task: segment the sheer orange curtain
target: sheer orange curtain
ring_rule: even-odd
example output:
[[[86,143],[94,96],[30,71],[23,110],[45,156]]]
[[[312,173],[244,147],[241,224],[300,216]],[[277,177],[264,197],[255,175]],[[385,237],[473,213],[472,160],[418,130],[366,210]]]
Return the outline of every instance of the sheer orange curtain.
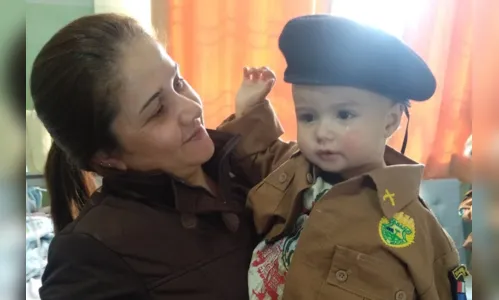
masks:
[[[246,65],[258,66],[267,65],[277,73],[278,81],[270,97],[286,131],[283,139],[294,140],[296,136],[296,124],[289,85],[282,82],[285,63],[278,49],[277,38],[286,21],[298,15],[317,13],[329,13],[334,2],[330,0],[258,0],[246,1],[224,0],[175,0],[168,2],[166,27],[168,52],[180,64],[182,74],[201,95],[205,106],[205,119],[208,127],[215,127],[233,111],[234,97],[241,79],[242,67]],[[464,144],[471,131],[471,13],[471,0],[418,0],[426,3],[417,21],[406,28],[403,39],[410,45],[429,63],[438,80],[438,90],[431,101],[414,104],[411,113],[409,144],[406,152],[410,157],[427,165],[425,177],[429,178],[448,177],[448,166],[453,153],[462,152]],[[395,148],[400,149],[404,130],[400,130],[390,142]]]
[[[204,101],[205,121],[208,127],[215,127],[233,112],[235,94],[242,79],[242,66],[268,66],[274,70],[279,79],[270,97],[286,131],[283,138],[289,140],[296,138],[296,125],[290,87],[281,80],[286,64],[278,49],[277,40],[281,29],[288,20],[299,15],[317,13],[328,13],[330,1],[318,0],[301,0],[297,1],[281,0],[255,0],[247,1],[225,0],[175,0],[169,2],[167,24],[167,47],[170,55],[179,63],[183,75],[201,96]]]
[[[471,7],[471,0],[420,0],[421,10],[416,21],[408,25],[403,36],[403,40],[422,56],[432,69],[437,79],[437,90],[433,98],[426,102],[420,103],[413,103],[409,128],[409,141],[406,153],[409,157],[426,164],[425,173],[425,178],[439,178],[449,176],[449,164],[453,155],[463,153],[465,141],[471,133],[471,59],[471,30],[472,26]],[[400,130],[392,140],[391,144],[400,145],[404,132]]]

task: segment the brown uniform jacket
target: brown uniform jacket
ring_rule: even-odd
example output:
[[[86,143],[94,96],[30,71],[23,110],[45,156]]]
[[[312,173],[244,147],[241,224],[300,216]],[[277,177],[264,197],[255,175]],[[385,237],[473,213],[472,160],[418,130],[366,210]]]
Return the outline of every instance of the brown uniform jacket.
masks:
[[[336,184],[321,200],[316,203],[302,232],[287,275],[283,300],[328,299],[352,300],[363,299],[389,300],[394,299],[448,300],[453,298],[449,272],[459,265],[459,257],[454,243],[439,224],[435,217],[418,196],[423,167],[387,146],[385,157],[388,167]],[[294,143],[285,143],[277,140],[282,130],[270,106],[266,104],[261,110],[261,117],[254,120],[255,139],[271,140],[269,136],[276,138],[266,151],[252,158],[252,179],[264,179],[249,193],[249,205],[253,210],[256,229],[270,242],[277,240],[290,232],[301,209],[303,192],[316,180],[316,171],[299,151]],[[228,124],[225,130],[236,132],[241,128]],[[239,156],[251,155],[239,149]],[[246,143],[251,144],[251,140],[246,138]]]
[[[265,140],[255,141],[248,145],[243,137],[239,138],[231,134],[215,131],[208,131],[215,143],[215,156],[202,167],[217,182],[221,190],[217,199],[203,189],[187,185],[165,174],[144,174],[122,173],[104,177],[102,189],[94,194],[90,202],[75,221],[60,232],[51,243],[47,267],[43,276],[40,294],[42,300],[140,300],[144,299],[165,300],[242,300],[248,298],[247,285],[247,272],[252,252],[257,240],[251,216],[245,205],[247,193],[253,184],[242,174],[236,174],[238,162],[233,154],[243,144],[245,151],[258,152],[266,148],[269,142]],[[236,121],[242,129],[251,127],[253,120],[249,116]]]

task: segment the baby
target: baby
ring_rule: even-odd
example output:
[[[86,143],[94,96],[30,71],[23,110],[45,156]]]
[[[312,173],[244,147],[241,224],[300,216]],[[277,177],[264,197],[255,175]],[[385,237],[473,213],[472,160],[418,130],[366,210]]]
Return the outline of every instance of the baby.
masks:
[[[418,195],[424,167],[387,146],[386,142],[399,127],[402,115],[408,109],[409,100],[424,101],[432,96],[436,87],[435,79],[424,61],[401,41],[381,31],[341,18],[325,15],[297,17],[287,23],[279,39],[279,46],[287,63],[284,80],[291,85],[298,126],[297,144],[278,141],[282,130],[267,100],[254,105],[236,104],[236,117],[252,119],[250,128],[234,127],[223,129],[230,132],[253,135],[252,149],[259,144],[263,151],[246,159],[247,170],[259,170],[248,175],[253,181],[262,180],[250,191],[247,204],[253,210],[255,226],[263,238],[254,251],[249,272],[250,299],[323,299],[356,300],[361,299],[398,300],[413,299],[432,300],[465,299],[464,280],[468,273],[465,267],[460,265],[456,246]],[[245,70],[245,77],[249,83],[264,77],[262,85],[268,87],[269,70]],[[237,153],[242,159],[247,154],[241,144]]]

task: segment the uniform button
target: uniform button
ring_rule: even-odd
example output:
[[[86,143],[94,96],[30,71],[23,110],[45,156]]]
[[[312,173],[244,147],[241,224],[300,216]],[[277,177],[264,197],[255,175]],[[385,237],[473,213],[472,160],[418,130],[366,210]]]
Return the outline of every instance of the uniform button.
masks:
[[[193,214],[182,214],[181,217],[181,222],[184,228],[189,229],[191,229],[196,228],[197,224],[197,217]]]
[[[314,179],[311,173],[307,173],[306,178],[308,183],[312,184],[314,181]]]
[[[347,281],[348,277],[348,276],[347,272],[343,270],[338,270],[340,271],[337,271],[335,275],[336,275],[336,279],[340,282],[344,282]]]
[[[285,173],[281,173],[279,177],[279,181],[280,183],[284,183],[287,179],[287,174]]]
[[[222,213],[222,218],[227,228],[232,232],[237,232],[238,228],[239,228],[240,222],[239,218],[236,214],[232,213]]]
[[[395,299],[398,300],[406,300],[407,298],[407,296],[405,292],[403,291],[398,291],[395,295]]]

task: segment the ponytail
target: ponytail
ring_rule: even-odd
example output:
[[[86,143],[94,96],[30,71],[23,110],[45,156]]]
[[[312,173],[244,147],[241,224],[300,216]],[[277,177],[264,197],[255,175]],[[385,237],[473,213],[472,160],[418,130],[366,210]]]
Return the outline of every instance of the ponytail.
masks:
[[[45,176],[51,203],[51,215],[54,225],[55,233],[59,232],[76,218],[83,207],[88,201],[91,194],[96,190],[96,185],[93,177],[91,173],[82,170],[69,160],[65,152],[57,145],[53,142],[49,151],[45,168]]]

